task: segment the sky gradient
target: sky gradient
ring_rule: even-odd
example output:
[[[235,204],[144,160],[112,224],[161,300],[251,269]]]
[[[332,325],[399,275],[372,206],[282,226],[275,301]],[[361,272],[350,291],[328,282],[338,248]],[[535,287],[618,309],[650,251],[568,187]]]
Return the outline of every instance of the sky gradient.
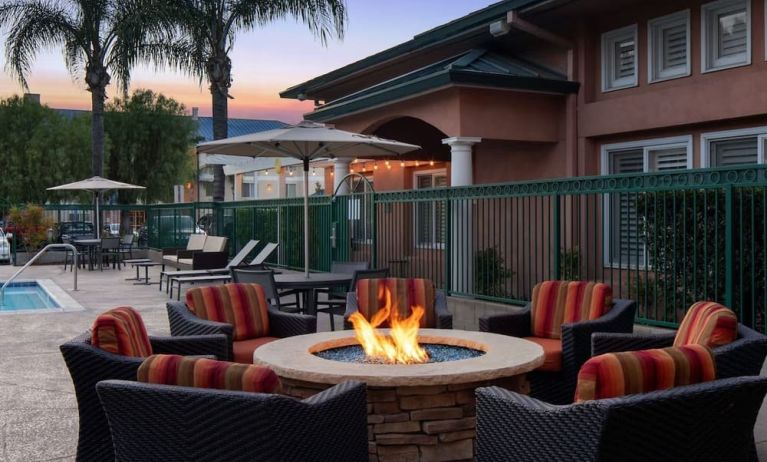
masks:
[[[233,63],[233,85],[230,92],[235,99],[229,101],[229,116],[233,118],[252,118],[273,119],[295,122],[301,119],[301,114],[310,110],[313,103],[281,99],[278,94],[282,90],[410,39],[415,35],[491,4],[494,0],[347,0],[349,19],[346,35],[343,41],[331,40],[325,47],[309,33],[306,27],[291,20],[274,23],[267,27],[240,34],[236,41],[231,55]],[[90,95],[86,90],[81,76],[70,76],[64,65],[61,50],[52,48],[39,54],[28,80],[31,92],[40,94],[43,103],[55,108],[90,109]],[[179,100],[191,111],[191,107],[200,107],[200,115],[210,115],[210,94],[204,82],[201,86],[198,79],[166,69],[157,70],[143,65],[133,71],[131,89],[148,88]],[[5,66],[5,49],[4,44],[6,31],[2,31],[0,63],[0,99],[23,92],[18,82],[10,77]],[[113,85],[107,90],[110,96],[115,94],[116,90]]]

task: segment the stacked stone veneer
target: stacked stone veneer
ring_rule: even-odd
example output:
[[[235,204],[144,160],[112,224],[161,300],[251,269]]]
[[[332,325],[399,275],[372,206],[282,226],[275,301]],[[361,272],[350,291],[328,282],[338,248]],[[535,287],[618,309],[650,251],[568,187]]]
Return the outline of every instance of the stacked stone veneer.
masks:
[[[472,460],[474,454],[475,432],[475,388],[493,385],[524,393],[529,391],[528,384],[523,375],[489,382],[477,382],[442,385],[385,387],[368,387],[368,428],[370,461],[384,462],[391,461],[403,462],[418,461],[449,461]],[[330,386],[325,384],[318,384],[282,378],[283,392],[288,395],[304,399]]]

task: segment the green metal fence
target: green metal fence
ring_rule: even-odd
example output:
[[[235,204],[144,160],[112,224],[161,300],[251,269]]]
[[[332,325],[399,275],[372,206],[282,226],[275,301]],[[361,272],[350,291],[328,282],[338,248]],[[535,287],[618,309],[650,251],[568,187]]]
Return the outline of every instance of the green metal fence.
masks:
[[[704,299],[720,301],[736,310],[742,322],[764,332],[767,301],[767,166],[739,167],[591,177],[437,189],[358,194],[310,198],[310,267],[315,270],[328,270],[332,261],[365,260],[378,267],[388,267],[396,276],[429,278],[450,294],[517,304],[529,300],[533,285],[544,279],[580,279],[604,281],[612,286],[615,297],[630,298],[639,302],[638,322],[675,327],[692,301]],[[134,213],[143,210],[147,244],[155,248],[183,246],[190,233],[202,231],[230,237],[230,252],[237,252],[249,239],[281,244],[271,263],[290,268],[303,268],[303,202],[300,198],[214,204],[210,203],[135,206]],[[50,211],[88,221],[90,207],[58,206]]]

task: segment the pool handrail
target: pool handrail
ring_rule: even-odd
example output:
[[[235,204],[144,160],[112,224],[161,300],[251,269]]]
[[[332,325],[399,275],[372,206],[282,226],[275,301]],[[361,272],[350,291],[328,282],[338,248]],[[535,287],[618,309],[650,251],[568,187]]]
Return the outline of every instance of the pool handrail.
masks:
[[[30,266],[45,253],[49,250],[55,248],[64,248],[72,251],[74,256],[73,272],[74,278],[74,290],[78,291],[78,277],[77,273],[78,265],[78,251],[72,244],[62,243],[60,244],[48,244],[36,254],[21,268],[17,271],[7,280],[3,284],[0,288],[0,306],[3,306],[6,287],[21,274],[24,270]]]

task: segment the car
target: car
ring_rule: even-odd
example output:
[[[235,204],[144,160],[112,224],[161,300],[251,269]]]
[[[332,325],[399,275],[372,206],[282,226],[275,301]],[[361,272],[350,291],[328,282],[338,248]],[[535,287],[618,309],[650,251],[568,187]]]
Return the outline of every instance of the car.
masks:
[[[104,231],[108,233],[113,236],[120,236],[120,224],[118,223],[109,223],[104,225]]]
[[[0,228],[0,261],[10,261],[10,256],[11,246],[7,236],[2,228]]]
[[[62,222],[57,224],[54,238],[55,242],[60,243],[64,242],[66,240],[70,240],[80,238],[93,238],[95,235],[94,227],[92,223],[86,222]]]

